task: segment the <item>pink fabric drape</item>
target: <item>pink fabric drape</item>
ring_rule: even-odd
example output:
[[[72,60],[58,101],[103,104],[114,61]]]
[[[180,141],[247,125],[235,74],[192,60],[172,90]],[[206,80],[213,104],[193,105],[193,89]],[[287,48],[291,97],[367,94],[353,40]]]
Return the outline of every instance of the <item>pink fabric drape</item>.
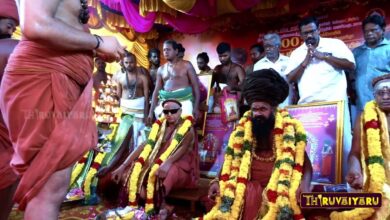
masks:
[[[144,17],[139,14],[139,5],[136,4],[131,1],[127,0],[101,0],[100,2],[105,6],[112,10],[117,12],[122,13],[127,23],[136,31],[140,33],[144,33],[149,32],[152,28],[154,24],[154,22],[156,18],[156,13],[152,12],[150,13],[145,17]]]
[[[177,31],[182,33],[193,34],[204,32],[210,28],[211,23],[210,21],[201,19],[200,17],[212,18],[218,14],[217,9],[217,4],[221,3],[216,0],[197,0],[193,8],[186,13],[180,13],[175,17],[168,14],[161,13],[166,22]],[[157,12],[150,12],[144,17],[139,14],[139,5],[129,0],[99,0],[103,5],[111,10],[123,15],[126,21],[136,32],[143,33],[149,32],[152,29],[157,16]],[[238,11],[241,11],[249,9],[260,2],[262,0],[230,0],[231,2]]]

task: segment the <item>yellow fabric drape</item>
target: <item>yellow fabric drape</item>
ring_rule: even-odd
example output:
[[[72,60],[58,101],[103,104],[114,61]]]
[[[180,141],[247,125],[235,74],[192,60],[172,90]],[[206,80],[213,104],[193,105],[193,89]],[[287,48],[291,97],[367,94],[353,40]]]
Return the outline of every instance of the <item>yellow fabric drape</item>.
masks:
[[[160,12],[169,14],[176,17],[177,13],[178,12],[174,9],[170,7],[161,0],[140,0],[139,7],[139,11],[140,15],[145,17],[146,16],[148,12]]]
[[[147,69],[149,68],[149,63],[147,58],[147,54],[149,49],[148,45],[146,42],[142,43],[138,41],[135,43],[134,44],[132,50],[135,55],[136,55],[137,59],[137,63],[141,66]]]
[[[164,3],[173,9],[180,11],[185,13],[191,10],[195,4],[197,0],[163,0]]]

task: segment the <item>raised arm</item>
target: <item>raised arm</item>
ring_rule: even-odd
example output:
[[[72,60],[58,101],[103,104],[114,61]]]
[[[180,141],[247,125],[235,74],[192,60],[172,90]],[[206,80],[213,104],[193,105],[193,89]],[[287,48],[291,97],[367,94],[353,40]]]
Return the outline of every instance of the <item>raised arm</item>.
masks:
[[[19,13],[20,17],[20,25],[22,30],[23,36],[30,40],[42,42],[46,45],[50,45],[58,50],[92,50],[97,47],[99,39],[93,35],[85,32],[81,29],[77,29],[70,24],[75,23],[72,19],[79,20],[76,16],[70,12],[63,9],[57,16],[57,11],[59,11],[59,7],[71,7],[69,6],[64,6],[67,1],[55,0],[21,0],[20,3]],[[124,48],[120,46],[115,37],[102,37],[96,52],[104,54],[112,58],[119,59],[124,53]]]
[[[308,64],[311,62],[312,59],[311,52],[312,54],[311,50],[308,50],[308,51],[305,58],[302,63],[300,63],[297,67],[287,74],[287,78],[290,83],[295,82],[296,82],[300,79],[304,72]]]
[[[347,59],[343,58],[340,58],[336,57],[329,53],[320,52],[316,50],[313,52],[313,56],[328,63],[329,64],[333,67],[337,69],[341,69],[347,71],[354,71],[355,69],[355,64]]]

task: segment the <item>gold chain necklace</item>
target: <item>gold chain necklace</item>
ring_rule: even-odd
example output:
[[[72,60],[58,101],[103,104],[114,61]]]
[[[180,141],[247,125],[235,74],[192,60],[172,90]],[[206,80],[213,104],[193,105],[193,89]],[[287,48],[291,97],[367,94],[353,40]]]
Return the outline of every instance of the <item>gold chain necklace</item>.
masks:
[[[253,138],[252,154],[252,158],[259,161],[264,162],[270,162],[275,161],[276,155],[276,150],[274,138],[272,138],[272,148],[273,152],[272,156],[268,157],[261,157],[256,154],[255,150],[257,146],[257,142],[256,138]]]

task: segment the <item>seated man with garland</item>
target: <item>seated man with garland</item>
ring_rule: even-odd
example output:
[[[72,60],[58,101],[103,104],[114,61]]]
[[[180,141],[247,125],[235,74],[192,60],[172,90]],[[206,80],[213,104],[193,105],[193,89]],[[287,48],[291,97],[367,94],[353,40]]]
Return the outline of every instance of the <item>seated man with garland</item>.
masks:
[[[288,95],[289,87],[286,81],[273,69],[262,69],[249,74],[245,80],[242,93],[250,106],[250,110],[246,112],[231,135],[229,141],[224,158],[224,162],[219,177],[210,183],[209,198],[215,198],[215,204],[211,210],[199,219],[227,219],[231,220],[238,219],[248,220],[259,219],[304,219],[297,201],[301,192],[309,192],[312,174],[312,169],[310,161],[305,151],[306,143],[306,134],[301,122],[291,117],[285,109],[276,109],[279,104],[283,102]]]
[[[390,73],[373,79],[372,86],[374,89],[374,99],[366,104],[362,113],[356,121],[354,128],[352,146],[348,159],[348,170],[346,180],[352,188],[359,189],[363,189],[363,192],[374,193],[382,193],[382,205],[380,209],[368,208],[356,208],[351,210],[340,212],[335,212],[331,213],[331,219],[389,219],[390,215],[390,163],[389,125],[390,117]]]
[[[165,203],[165,198],[173,188],[196,188],[199,177],[199,163],[197,150],[195,142],[195,137],[194,120],[192,116],[181,115],[182,111],[182,104],[178,101],[173,99],[169,99],[162,102],[163,112],[163,116],[158,119],[153,125],[147,141],[130,154],[123,164],[112,173],[112,180],[116,182],[122,182],[123,191],[126,195],[126,199],[122,199],[122,208],[107,211],[97,219],[104,219],[165,219],[171,214],[173,208]],[[145,209],[141,208],[144,204]]]

